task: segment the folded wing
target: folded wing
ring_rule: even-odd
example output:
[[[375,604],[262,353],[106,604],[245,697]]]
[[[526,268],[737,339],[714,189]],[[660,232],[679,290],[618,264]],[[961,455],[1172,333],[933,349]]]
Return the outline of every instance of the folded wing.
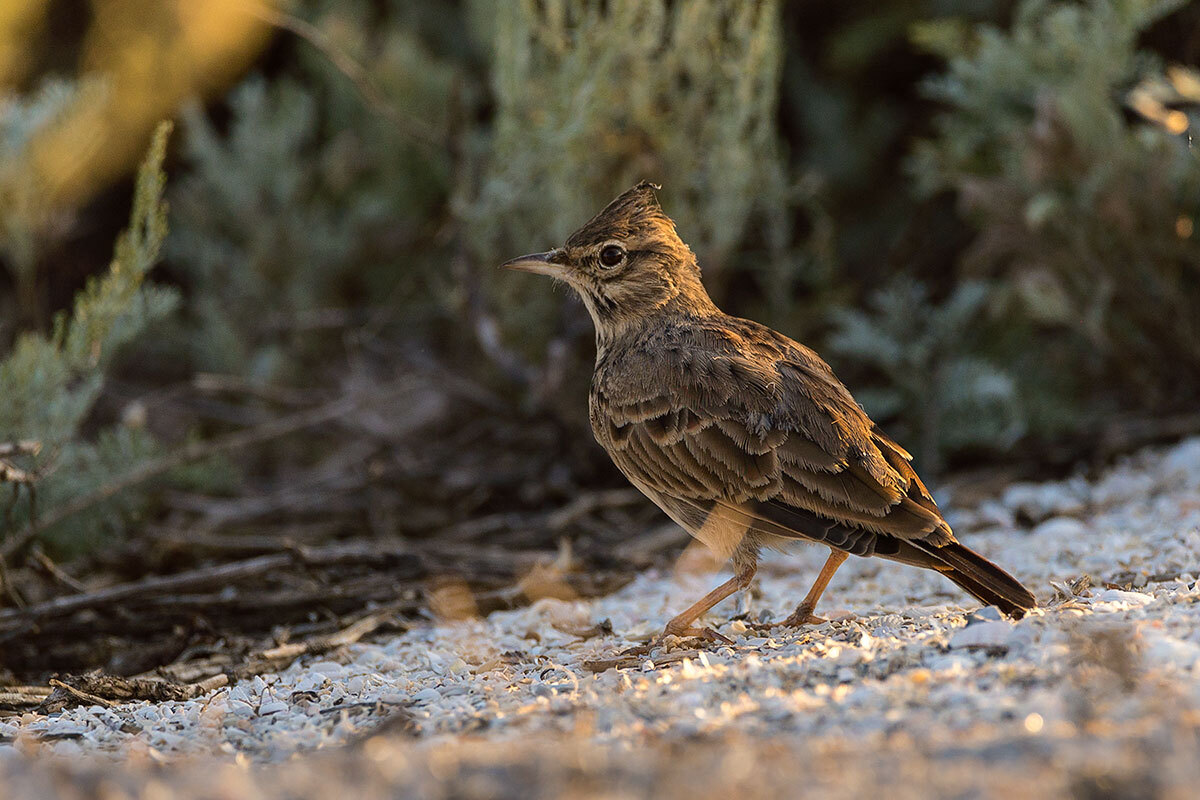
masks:
[[[742,527],[772,537],[810,539],[863,556],[896,549],[882,540],[891,538],[940,546],[953,540],[952,533],[929,493],[909,464],[910,454],[878,430],[816,354],[782,337],[745,336],[719,347],[722,330],[691,351],[678,346],[671,355],[641,369],[621,369],[622,382],[603,381],[593,391],[597,435],[621,470],[694,534],[700,533],[713,511],[728,518],[726,528]],[[663,350],[651,345],[641,357],[650,359]],[[758,347],[747,353],[748,341],[758,342]]]

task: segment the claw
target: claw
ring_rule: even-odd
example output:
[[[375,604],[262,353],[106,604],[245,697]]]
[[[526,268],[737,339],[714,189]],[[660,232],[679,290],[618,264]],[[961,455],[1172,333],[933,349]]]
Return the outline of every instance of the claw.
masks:
[[[782,627],[797,629],[809,625],[818,625],[829,621],[828,620],[810,613],[803,615],[794,613],[783,620],[763,623],[753,623],[747,624],[747,627],[757,632],[767,632],[775,628]]]
[[[648,655],[661,641],[660,637],[649,642],[620,651],[618,655],[623,657],[628,656],[641,656]]]
[[[669,623],[663,633],[659,638],[659,642],[671,636],[682,638],[694,638],[711,642],[719,642],[732,645],[734,642],[710,627],[690,627],[674,629]]]
[[[691,627],[676,631],[669,628],[649,642],[629,648],[620,652],[619,656],[642,656],[649,655],[654,649],[662,647],[669,638],[684,639],[696,639],[706,642],[734,645],[735,642],[710,627]]]

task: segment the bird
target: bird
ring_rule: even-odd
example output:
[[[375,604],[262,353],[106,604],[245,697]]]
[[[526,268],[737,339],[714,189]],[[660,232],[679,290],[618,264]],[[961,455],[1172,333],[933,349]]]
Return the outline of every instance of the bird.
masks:
[[[751,585],[762,548],[784,549],[797,540],[827,546],[831,552],[807,594],[781,625],[797,627],[826,621],[814,613],[824,590],[847,557],[877,557],[937,571],[978,600],[1016,619],[1037,606],[1036,597],[1009,573],[960,542],[911,463],[912,455],[879,428],[815,351],[762,324],[726,314],[714,304],[702,283],[699,262],[657,200],[658,185],[643,180],[614,199],[559,247],[509,260],[501,267],[555,278],[575,290],[595,325],[596,356],[588,401],[592,434],[626,478],[680,526],[732,566],[733,576],[670,620],[661,635],[730,641],[712,628],[696,624],[716,604]]]

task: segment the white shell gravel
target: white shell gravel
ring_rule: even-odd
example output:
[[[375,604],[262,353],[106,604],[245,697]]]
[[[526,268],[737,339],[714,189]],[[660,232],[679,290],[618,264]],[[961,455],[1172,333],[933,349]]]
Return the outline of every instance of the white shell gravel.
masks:
[[[529,736],[583,736],[594,743],[632,748],[718,733],[760,739],[787,736],[868,743],[903,731],[914,737],[977,730],[980,725],[1058,745],[1098,716],[1117,727],[1145,724],[1150,693],[1168,690],[1173,711],[1193,714],[1200,704],[1200,447],[1200,438],[1128,458],[1091,483],[1079,477],[1039,485],[1019,484],[979,507],[953,510],[983,526],[960,538],[1017,575],[1046,606],[1015,623],[977,605],[935,573],[875,560],[849,560],[833,581],[819,610],[832,621],[795,631],[758,632],[735,620],[732,600],[720,605],[708,620],[736,644],[710,647],[680,661],[668,651],[654,651],[633,667],[593,674],[581,662],[607,657],[659,631],[666,620],[726,576],[645,573],[612,597],[572,601],[544,599],[524,608],[470,621],[422,626],[389,640],[360,644],[184,702],[75,708],[50,717],[30,713],[0,722],[0,774],[32,752],[123,758],[151,752],[156,760],[208,754],[272,762],[362,737],[394,712],[404,711],[417,735],[430,743],[467,733],[475,740],[515,742]],[[803,595],[826,554],[820,547],[766,557],[748,610],[751,618],[786,616]],[[609,619],[615,634],[584,639],[575,633]],[[1074,597],[1070,587],[1085,574],[1094,586]]]

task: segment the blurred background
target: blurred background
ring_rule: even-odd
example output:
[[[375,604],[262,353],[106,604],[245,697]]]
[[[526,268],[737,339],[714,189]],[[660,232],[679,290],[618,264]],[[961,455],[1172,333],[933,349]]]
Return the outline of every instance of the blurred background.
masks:
[[[727,312],[761,320],[820,350],[876,420],[911,450],[934,485],[997,483],[1101,464],[1140,445],[1200,431],[1200,149],[1200,5],[1179,0],[874,0],[867,2],[676,0],[461,0],[6,0],[0,15],[0,607],[34,608],[51,598],[156,574],[189,575],[270,555],[301,554],[219,586],[196,577],[187,598],[150,602],[133,623],[116,615],[0,632],[3,667],[20,672],[87,662],[130,674],[228,631],[335,624],[352,610],[401,598],[411,614],[463,615],[543,597],[606,591],[682,545],[685,537],[625,483],[591,439],[585,416],[593,347],[590,323],[575,298],[532,276],[497,273],[498,262],[555,245],[628,185],[648,178],[698,256],[711,294]],[[137,637],[154,639],[158,651],[129,655]]]

